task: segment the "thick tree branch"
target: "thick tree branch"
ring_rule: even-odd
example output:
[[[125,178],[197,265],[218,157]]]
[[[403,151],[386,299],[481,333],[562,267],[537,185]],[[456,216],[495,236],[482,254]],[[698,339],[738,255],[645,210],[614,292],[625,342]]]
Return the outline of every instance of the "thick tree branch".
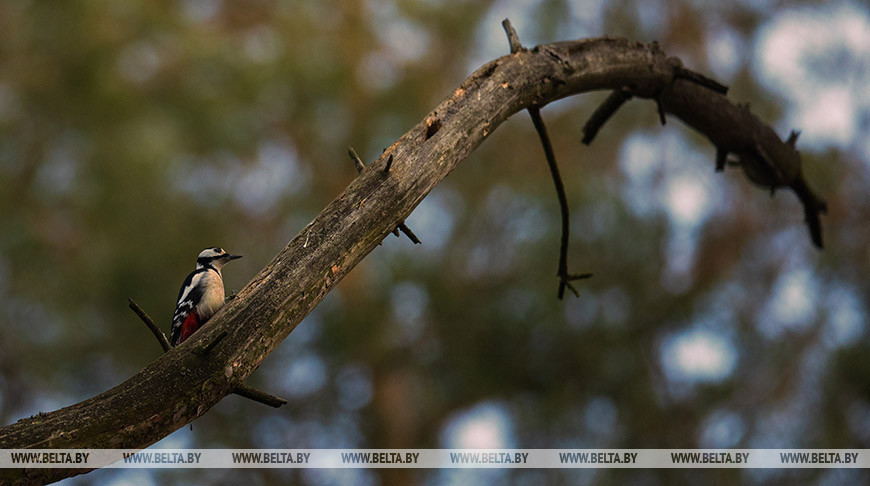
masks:
[[[276,396],[256,389],[242,383],[235,386],[232,393],[264,404],[276,408],[278,408],[288,402],[284,399]],[[131,298],[129,300],[129,306],[140,318],[156,337],[164,352],[171,350],[171,345],[165,334],[159,328],[145,311]],[[204,343],[203,347],[194,348],[193,352],[201,356],[206,356],[210,350],[226,336],[227,332],[224,331],[216,335],[210,343]]]
[[[774,183],[794,187],[807,205],[807,197],[817,202],[807,214],[817,214],[821,205],[803,181],[798,153],[782,141],[767,126],[717,92],[675,76],[676,63],[654,46],[609,37],[549,44],[496,59],[476,71],[426,117],[386,150],[375,164],[385,164],[389,157],[394,158],[387,178],[382,170],[365,170],[303,230],[194,336],[172,349],[125,382],[97,396],[59,410],[24,419],[0,429],[0,448],[145,448],[202,415],[245,380],[326,294],[419,204],[424,197],[510,115],[532,106],[541,106],[563,97],[594,90],[613,90],[628,86],[635,97],[660,97],[665,109],[711,139],[716,146],[761,164],[760,177],[776,174]],[[83,472],[63,469],[0,470],[0,481],[47,482]],[[204,358],[190,351],[222,333],[227,333]]]
[[[404,234],[415,244],[421,244],[421,241],[405,223],[401,221],[392,232],[398,238],[400,230]],[[365,169],[365,165],[360,157],[352,147],[348,147],[348,154],[353,162],[359,174]],[[383,174],[387,175],[389,173],[393,160],[392,155],[390,155],[383,169]]]

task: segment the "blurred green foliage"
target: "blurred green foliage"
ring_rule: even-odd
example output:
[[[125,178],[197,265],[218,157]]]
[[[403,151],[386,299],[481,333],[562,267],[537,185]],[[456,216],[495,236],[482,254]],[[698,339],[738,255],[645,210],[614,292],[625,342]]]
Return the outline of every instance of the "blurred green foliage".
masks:
[[[591,94],[557,103],[543,110],[562,169],[572,212],[571,271],[596,273],[580,284],[581,298],[557,299],[558,207],[539,144],[526,114],[515,115],[426,199],[407,221],[424,245],[390,237],[343,281],[251,378],[252,384],[291,400],[279,411],[230,396],[194,424],[163,441],[168,446],[209,448],[462,447],[462,416],[491,427],[478,440],[499,448],[870,447],[870,393],[866,342],[870,260],[870,163],[861,145],[801,147],[808,179],[829,200],[824,253],[811,248],[796,199],[785,192],[770,199],[734,171],[713,175],[713,147],[675,122],[660,129],[653,104],[636,101],[625,106],[589,148],[579,144],[581,126],[603,95]],[[0,4],[0,416],[4,422],[79,401],[118,384],[161,353],[159,347],[125,304],[130,296],[168,329],[178,287],[202,248],[219,245],[246,257],[224,270],[228,290],[238,289],[355,177],[345,153],[349,144],[369,160],[424,116],[480,63],[508,52],[499,22],[509,15],[525,45],[608,33],[659,44],[700,72],[714,73],[733,87],[731,95],[777,126],[793,101],[758,84],[749,47],[767,21],[805,7],[799,2],[604,2],[328,1],[216,0],[47,2],[13,0]],[[836,471],[523,471],[517,472],[204,470],[139,472],[105,470],[69,481],[83,483],[115,480],[282,483],[292,478],[304,483],[580,482],[588,484],[868,480],[866,473]],[[713,49],[724,31],[732,51]],[[715,53],[733,54],[730,71]]]

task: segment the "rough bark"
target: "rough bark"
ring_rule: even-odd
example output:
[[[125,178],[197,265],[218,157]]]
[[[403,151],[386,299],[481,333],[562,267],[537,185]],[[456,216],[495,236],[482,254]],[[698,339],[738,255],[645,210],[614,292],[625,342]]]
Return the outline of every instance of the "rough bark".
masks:
[[[145,448],[205,413],[251,373],[348,272],[406,218],[424,197],[510,115],[530,107],[540,107],[563,97],[594,90],[630,89],[632,96],[660,99],[665,110],[675,114],[727,151],[738,151],[748,139],[754,148],[764,146],[782,179],[776,185],[790,185],[801,179],[799,158],[791,157],[781,140],[767,136],[770,129],[720,94],[674,75],[680,62],[668,57],[656,47],[608,37],[550,44],[517,52],[490,62],[475,72],[432,112],[387,149],[285,247],[250,283],[192,338],[161,356],[127,381],[99,395],[63,409],[26,418],[0,429],[0,448]],[[49,482],[85,471],[60,469],[0,470],[0,482]],[[204,357],[192,350],[201,350],[220,339]],[[383,170],[391,157],[391,169]]]

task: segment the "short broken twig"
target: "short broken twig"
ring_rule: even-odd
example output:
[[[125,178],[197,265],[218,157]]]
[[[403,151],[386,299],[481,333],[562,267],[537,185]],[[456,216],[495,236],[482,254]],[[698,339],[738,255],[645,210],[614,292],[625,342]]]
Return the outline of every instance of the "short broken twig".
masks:
[[[729,87],[715,80],[696,72],[677,65],[674,70],[674,75],[676,78],[680,78],[688,80],[705,87],[717,93],[724,95],[728,94]]]
[[[348,147],[348,154],[353,162],[359,174],[364,170],[365,166],[360,157],[352,147]]]
[[[633,97],[627,87],[619,90],[614,90],[605,100],[593,113],[582,129],[584,135],[582,140],[582,144],[589,145],[607,120],[627,101]]]
[[[194,353],[200,356],[205,356],[222,340],[227,336],[228,332],[224,330],[217,335],[212,338],[207,344],[199,346],[193,349]]]
[[[240,383],[234,386],[232,393],[276,408],[288,402],[281,398]],[[173,348],[166,336],[156,325],[149,315],[139,306],[134,302],[132,298],[128,298],[129,306],[153,333],[157,339],[164,351],[167,352]],[[227,335],[227,332],[221,333],[207,345],[201,349],[198,348],[194,350],[197,354],[204,355],[208,353],[211,349]]]
[[[518,36],[509,19],[505,18],[502,22],[502,25],[504,29],[508,39],[511,54],[514,54],[524,49],[523,48],[519,40]]]
[[[407,236],[414,244],[421,244],[421,242],[411,229],[406,226],[404,221],[397,226],[397,229]]]
[[[287,400],[251,387],[244,384],[239,384],[234,388],[233,393],[242,397],[247,398],[266,405],[276,408],[278,408],[287,403]]]

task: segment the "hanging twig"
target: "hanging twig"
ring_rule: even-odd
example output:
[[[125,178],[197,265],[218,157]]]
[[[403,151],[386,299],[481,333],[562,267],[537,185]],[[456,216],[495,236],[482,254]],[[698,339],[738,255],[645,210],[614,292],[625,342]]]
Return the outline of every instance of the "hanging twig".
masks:
[[[557,294],[559,299],[563,299],[566,286],[579,298],[579,291],[571,284],[572,280],[591,278],[592,273],[574,274],[569,274],[567,268],[567,258],[570,230],[569,208],[563,182],[559,172],[558,166],[549,136],[538,107],[533,105],[527,109],[530,115],[541,142],[547,163],[554,182],[561,213],[561,236],[558,269],[559,285]],[[512,54],[523,50],[517,34],[508,19],[504,19],[502,24],[507,36]],[[614,111],[626,100],[621,100],[610,112]],[[601,123],[610,115],[606,114]]]
[[[563,182],[561,178],[553,149],[543,120],[537,107],[530,107],[528,110],[543,147],[550,172],[553,178],[559,203],[561,216],[561,229],[560,252],[558,268],[559,283],[558,298],[562,300],[566,286],[579,298],[579,293],[570,281],[580,279],[592,278],[592,273],[574,274],[569,274],[567,268],[567,257],[570,229],[569,208]]]

